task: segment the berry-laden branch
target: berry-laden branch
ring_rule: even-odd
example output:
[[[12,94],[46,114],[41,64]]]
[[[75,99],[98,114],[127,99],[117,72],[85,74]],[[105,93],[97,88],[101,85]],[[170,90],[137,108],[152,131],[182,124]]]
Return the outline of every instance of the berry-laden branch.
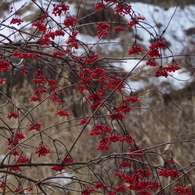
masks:
[[[127,194],[149,195],[154,194],[194,194],[193,153],[190,149],[195,141],[193,137],[187,137],[177,130],[181,124],[174,127],[167,121],[175,122],[177,117],[171,118],[172,113],[167,110],[180,113],[178,120],[194,120],[189,111],[179,106],[178,102],[170,99],[171,104],[164,104],[162,98],[166,93],[154,85],[148,85],[151,81],[155,84],[163,78],[166,82],[170,78],[174,78],[174,74],[184,69],[178,62],[180,57],[190,57],[194,55],[184,53],[175,55],[171,50],[165,36],[171,23],[166,24],[166,30],[161,33],[139,10],[134,10],[134,5],[120,0],[104,0],[86,5],[83,1],[68,3],[32,0],[20,5],[15,2],[8,2],[9,10],[5,10],[6,18],[1,22],[0,37],[0,122],[0,132],[2,147],[0,158],[0,172],[2,176],[0,180],[0,189],[3,194],[34,194],[104,194],[108,195]],[[134,82],[142,83],[144,79],[145,89],[139,90],[134,87]],[[149,44],[144,45],[140,38],[143,34],[148,36]],[[130,65],[127,73],[122,67],[122,62],[126,62]],[[32,18],[26,17],[29,9],[35,13]],[[178,151],[188,154],[188,159],[179,155]],[[192,127],[185,123],[184,127],[188,130]],[[170,18],[172,21],[177,9]],[[157,90],[158,94],[154,94]]]

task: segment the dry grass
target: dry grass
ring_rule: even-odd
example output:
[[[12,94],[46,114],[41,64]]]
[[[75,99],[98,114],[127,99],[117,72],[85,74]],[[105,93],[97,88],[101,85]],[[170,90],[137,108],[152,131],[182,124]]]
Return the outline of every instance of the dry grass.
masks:
[[[195,138],[194,132],[195,126],[193,118],[195,118],[195,109],[193,105],[195,100],[193,93],[184,89],[179,91],[173,91],[168,95],[172,98],[167,100],[164,94],[160,93],[156,90],[152,90],[152,86],[150,86],[147,93],[137,92],[140,94],[141,104],[134,107],[124,120],[125,127],[122,125],[135,140],[138,145],[142,148],[147,148],[161,143],[189,139]],[[23,109],[25,113],[35,106],[35,109],[28,114],[29,120],[25,119],[20,125],[20,130],[28,138],[35,133],[27,131],[31,120],[42,123],[45,129],[42,134],[42,139],[38,133],[27,141],[21,147],[25,151],[25,155],[31,156],[33,162],[41,162],[43,157],[37,159],[36,155],[32,155],[35,148],[29,147],[30,146],[38,147],[41,138],[54,152],[44,157],[45,162],[55,162],[57,158],[63,159],[65,154],[64,145],[69,150],[82,129],[79,123],[79,118],[83,118],[83,114],[90,117],[90,111],[83,102],[83,98],[73,87],[70,94],[69,90],[63,92],[63,98],[65,102],[64,108],[69,110],[71,116],[69,121],[67,118],[59,118],[54,116],[58,106],[52,103],[48,100],[36,107],[36,103],[31,103],[27,101],[33,92],[33,86],[25,79],[16,84],[12,87],[11,94],[12,100],[18,107]],[[183,144],[180,143],[171,145],[164,145],[149,151],[152,152],[146,159],[153,165],[164,166],[165,161],[161,157],[167,159],[173,157],[179,167],[183,167],[187,166],[194,161],[194,157],[195,149],[193,143],[187,143]],[[92,121],[85,130],[70,155],[77,161],[87,161],[102,155],[102,152],[95,151],[99,139],[95,137],[89,137],[88,132],[93,126],[94,121]],[[113,165],[113,170],[117,171],[116,162],[112,159],[98,166],[93,167],[84,167],[77,171],[72,172],[70,168],[65,171],[70,170],[70,173],[76,174],[79,178],[84,180],[88,179],[92,181],[94,178],[93,172],[90,171],[91,169],[96,172],[102,171],[104,166],[107,168],[110,166],[110,173],[101,173],[110,178],[111,186],[118,181],[114,179],[111,174]],[[27,170],[23,172],[33,178],[40,179],[48,177],[55,173],[47,168],[33,167],[31,171]],[[8,120],[5,115],[13,110],[12,103],[8,103],[0,108],[3,121],[11,128],[18,129],[18,124],[15,119]],[[104,152],[103,155],[108,155],[113,153],[121,152],[121,146],[114,144],[109,152]],[[119,93],[111,98],[116,105],[121,103],[121,97]],[[118,123],[111,124],[116,128],[119,133],[122,130]],[[79,188],[84,188],[77,184],[72,184],[68,187]],[[7,139],[2,138],[1,142],[3,146],[7,144]],[[1,155],[8,153],[4,146],[1,151]],[[195,178],[193,171],[189,176]],[[127,146],[123,146],[125,152]],[[1,99],[2,105],[5,101]],[[185,97],[182,95],[185,90]],[[4,130],[4,135],[8,134]],[[72,120],[76,117],[78,120]],[[56,147],[59,151],[56,153]],[[58,194],[59,192],[53,193],[51,194]],[[21,114],[20,119],[23,117]],[[188,91],[190,95],[188,96]]]

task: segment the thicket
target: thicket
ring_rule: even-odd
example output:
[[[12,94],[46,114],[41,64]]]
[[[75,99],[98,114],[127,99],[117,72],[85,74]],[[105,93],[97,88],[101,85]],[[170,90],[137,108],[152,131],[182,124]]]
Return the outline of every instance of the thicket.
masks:
[[[131,81],[140,79],[139,65],[144,61],[148,71],[145,77],[155,79],[163,77],[167,78],[172,77],[172,73],[182,69],[164,37],[166,29],[162,34],[158,34],[155,27],[145,22],[144,13],[137,13],[130,4],[123,1],[111,0],[100,1],[94,4],[94,11],[84,14],[82,1],[78,2],[77,12],[72,14],[70,4],[50,1],[39,1],[33,0],[16,9],[13,4],[9,11],[9,15],[1,21],[0,76],[0,129],[1,143],[0,186],[2,194],[106,194],[110,195],[121,194],[137,194],[142,195],[159,194],[194,194],[194,141],[193,134],[194,122],[193,95],[180,105],[166,94],[155,88],[150,88],[137,91],[131,87]],[[23,11],[27,6],[38,9],[38,15],[30,22],[26,22],[19,18],[17,13]],[[108,46],[114,49],[116,44],[122,44],[129,50],[123,56],[115,57],[107,55]],[[147,32],[152,44],[148,48],[144,48],[139,41],[140,29]],[[106,37],[110,36],[110,41],[126,32],[134,33],[133,41],[128,41],[127,37],[125,42],[107,41]],[[139,60],[127,73],[120,68],[120,62],[125,60],[130,61],[135,59]],[[94,41],[89,43],[86,38],[86,28],[91,29]],[[165,50],[170,52],[169,56],[164,55]],[[155,97],[155,104],[149,102],[153,99]],[[125,22],[127,15],[129,20]],[[186,53],[183,57],[189,57]]]

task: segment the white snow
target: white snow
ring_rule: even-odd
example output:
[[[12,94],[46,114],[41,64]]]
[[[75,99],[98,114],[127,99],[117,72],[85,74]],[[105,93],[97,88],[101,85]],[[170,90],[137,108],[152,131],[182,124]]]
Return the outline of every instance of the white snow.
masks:
[[[184,9],[178,7],[176,10],[176,7],[170,7],[167,11],[159,7],[147,4],[141,3],[131,3],[133,10],[139,13],[146,18],[145,22],[151,25],[160,36],[165,29],[167,30],[163,36],[165,40],[171,43],[170,49],[173,53],[175,55],[181,54],[183,50],[187,47],[190,41],[195,41],[195,36],[189,36],[191,37],[186,36],[185,31],[189,29],[195,27],[195,20],[192,19],[195,17],[195,6],[185,6]],[[170,74],[167,78],[163,77],[158,77],[150,76],[148,82],[141,80],[128,82],[131,88],[136,90],[141,89],[147,86],[152,84],[158,86],[163,82],[169,82],[169,88],[176,89],[180,89],[186,86],[192,79],[190,74],[187,70],[183,69]],[[150,42],[151,37],[145,30],[138,28],[138,34],[143,40],[141,43],[146,46],[149,47],[151,43]],[[134,66],[138,63],[138,60],[130,60],[123,63],[122,64],[124,68],[127,72],[131,71]],[[172,55],[168,49],[164,51],[164,55],[168,56]],[[143,25],[155,35],[154,31],[146,25],[144,23]],[[141,62],[139,66],[147,67],[144,62]],[[157,68],[150,67],[154,73]],[[125,16],[128,22],[130,17]],[[160,90],[167,90],[167,88],[159,89]],[[161,27],[157,28],[160,23]],[[139,70],[136,68],[135,73]],[[169,61],[173,59],[170,58]],[[168,60],[165,62],[168,63]]]
[[[195,6],[185,6],[183,9],[179,7],[176,10],[176,7],[171,7],[166,10],[160,7],[142,3],[131,3],[132,7],[135,13],[139,13],[146,18],[144,26],[155,36],[155,31],[161,36],[163,31],[167,28],[165,33],[163,36],[167,41],[171,43],[170,50],[175,54],[179,54],[186,48],[190,41],[195,41],[195,36],[186,36],[185,31],[191,28],[195,28]],[[152,76],[147,83],[142,81],[132,81],[129,83],[132,88],[139,89],[144,87],[149,84],[154,83],[158,85],[166,80],[173,88],[178,89],[184,87],[187,83],[191,81],[189,72],[182,71],[177,71],[167,78],[161,77],[157,78]],[[105,40],[98,42],[98,38],[87,35],[78,34],[77,39],[82,41],[87,44],[91,44],[98,43],[94,48],[102,49],[102,53],[108,54],[113,49],[117,52],[122,52],[122,47],[118,44],[109,44],[109,42],[119,42],[118,38],[109,41]],[[21,36],[17,34],[17,29],[22,29],[30,23],[26,21],[19,26],[17,25],[10,25],[14,27],[13,29],[7,28],[2,26],[0,29],[0,33],[6,36],[15,41],[18,41],[22,39],[26,39],[27,35]],[[30,2],[32,5],[32,9],[28,11],[21,16],[22,18],[31,14],[32,10],[36,9],[36,5],[33,5],[31,1],[22,0],[16,2],[12,0],[13,11],[20,9],[22,5],[27,6]],[[148,47],[150,45],[150,41],[151,37],[145,30],[138,28],[138,34],[143,40],[141,43]],[[139,60],[127,60],[122,63],[118,63],[117,67],[122,66],[128,72],[132,70],[132,69]],[[65,3],[71,7],[69,11],[71,15],[76,15],[77,13],[76,5]],[[54,40],[57,42],[62,43],[66,43],[68,36],[67,32],[65,37],[59,37]],[[141,62],[138,67],[143,69],[148,68],[145,64],[145,62]],[[81,55],[86,51],[82,49],[76,50],[74,51],[79,55]],[[12,15],[5,23],[5,25],[9,25],[10,22],[13,17]],[[55,17],[54,19],[59,22],[63,22],[63,18]],[[166,49],[164,55],[172,55],[168,49]],[[151,25],[156,30],[152,30],[152,28],[148,28],[147,23]],[[5,42],[5,38],[0,37],[0,42]],[[124,16],[128,22],[130,20],[130,16]],[[11,15],[13,13],[6,13],[5,18]],[[36,1],[42,6],[44,6],[42,1]],[[52,7],[47,11],[51,14]],[[55,25],[54,25],[52,30],[55,30]],[[153,68],[153,73],[155,70],[155,68],[151,67],[149,68]],[[139,70],[136,68],[135,73]],[[157,26],[160,24],[159,29]],[[2,18],[1,22],[4,20]]]
[[[71,179],[67,179],[74,176],[75,175],[72,175],[66,172],[61,172],[59,173],[55,173],[57,174],[50,176],[52,177],[51,181],[59,184],[63,185],[67,184],[71,182]]]
[[[139,90],[151,85],[156,86],[158,86],[160,91],[163,92],[168,92],[167,90],[173,89],[176,90],[180,89],[184,87],[189,83],[190,83],[193,78],[191,74],[184,68],[183,68],[175,72],[171,72],[167,78],[163,77],[156,77],[155,78],[154,73],[156,69],[157,71],[158,67],[151,67],[146,65],[146,61],[142,61],[132,73],[130,77],[129,76],[130,82],[128,79],[128,84],[132,90]],[[127,60],[120,64],[124,67],[125,71],[130,72],[139,62],[139,60]],[[145,70],[147,70],[150,69],[150,75],[146,75]],[[132,78],[131,80],[131,76],[132,77],[141,78],[137,81],[133,81],[135,80]],[[141,76],[144,76],[148,78],[147,81],[142,79]],[[164,86],[159,85],[164,82],[168,83],[167,84],[167,86],[163,85]],[[128,86],[126,86],[126,90],[130,90]]]
[[[169,42],[171,43],[170,49],[172,50],[174,54],[180,54],[183,49],[186,45],[191,37],[187,37],[185,33],[186,30],[190,28],[194,28],[195,26],[195,6],[191,5],[189,6],[185,6],[184,9],[183,9],[179,7],[176,9],[176,7],[170,7],[169,9],[165,10],[164,9],[157,6],[141,3],[132,3],[132,8],[139,13],[145,17],[147,19],[143,22],[150,24],[156,31],[159,35],[161,35],[163,31],[167,28],[166,32],[165,32],[163,37]],[[145,30],[141,29],[138,28],[138,35],[140,31],[140,35],[143,40],[144,45],[149,46],[150,44],[149,39],[150,41],[150,36]],[[161,27],[157,29],[157,27],[160,23]],[[129,20],[129,16],[126,16],[126,19]],[[169,51],[168,53],[167,51],[166,55],[170,55]],[[149,28],[148,31],[149,29],[152,33],[152,29]],[[143,25],[147,28],[149,27],[145,25]],[[154,30],[153,33],[155,35]]]

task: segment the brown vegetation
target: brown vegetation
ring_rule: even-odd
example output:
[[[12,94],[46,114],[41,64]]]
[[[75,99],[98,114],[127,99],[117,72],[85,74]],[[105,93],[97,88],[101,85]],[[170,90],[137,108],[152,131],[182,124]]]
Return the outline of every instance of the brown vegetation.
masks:
[[[194,162],[195,156],[195,150],[193,142],[180,143],[181,140],[186,140],[195,139],[194,128],[195,130],[195,109],[194,105],[195,99],[195,82],[193,81],[180,90],[172,90],[164,94],[158,89],[169,83],[162,83],[162,86],[149,85],[143,90],[132,92],[141,99],[140,103],[134,104],[131,111],[122,122],[117,121],[111,122],[104,118],[106,112],[108,115],[113,105],[120,105],[123,97],[131,93],[127,91],[117,92],[112,94],[108,99],[107,104],[107,108],[100,108],[89,124],[85,129],[70,155],[78,162],[83,162],[83,165],[68,166],[65,170],[70,176],[73,182],[64,186],[73,190],[84,189],[90,184],[86,182],[86,186],[79,184],[78,178],[84,181],[100,180],[104,175],[104,179],[111,187],[116,183],[120,184],[120,181],[116,180],[112,173],[120,169],[116,166],[119,160],[111,155],[121,151],[125,152],[128,146],[124,144],[119,145],[113,144],[110,151],[95,151],[98,141],[97,137],[89,137],[88,133],[98,121],[109,125],[114,128],[117,133],[124,131],[128,132],[135,139],[138,146],[142,148],[150,148],[151,146],[162,145],[147,151],[148,155],[143,164],[140,163],[140,167],[148,166],[153,172],[161,166],[166,166],[166,159],[173,158],[178,166],[182,167],[189,166],[185,171],[191,168],[190,163]],[[29,69],[28,75],[18,76],[18,69],[9,74],[3,74],[8,81],[5,85],[0,86],[1,95],[0,98],[0,112],[1,116],[0,127],[2,134],[1,144],[5,146],[12,131],[18,129],[22,132],[24,132],[26,137],[31,138],[19,147],[25,149],[25,155],[31,155],[32,162],[37,163],[42,162],[42,158],[36,158],[34,152],[42,140],[49,146],[52,152],[44,158],[45,162],[57,162],[63,159],[65,155],[64,151],[69,151],[81,132],[82,127],[79,123],[82,118],[91,116],[93,110],[89,109],[89,102],[87,103],[85,98],[88,94],[78,92],[77,88],[74,84],[78,79],[74,71],[78,68],[76,63],[72,63],[73,69],[68,69],[69,63],[65,64],[66,60],[52,61],[50,58],[45,64],[28,62],[25,64]],[[43,70],[46,77],[57,80],[61,89],[59,96],[63,101],[62,107],[50,101],[48,96],[44,96],[45,100],[40,103],[29,102],[29,98],[33,95],[35,87],[31,81],[32,74],[40,65]],[[95,13],[90,15],[93,10],[89,10],[89,16],[80,20],[78,29],[82,34],[96,35],[95,23],[104,19],[104,16],[108,19],[112,12],[110,8],[105,14],[103,12],[99,15]],[[23,174],[38,181],[44,178],[48,178],[45,182],[51,182],[56,173],[47,167],[38,167],[24,170]],[[41,122],[43,126],[41,135],[36,132],[28,131],[29,125],[31,121],[36,122]],[[10,120],[6,118],[8,113],[13,112],[18,108],[21,112],[19,125],[14,118]],[[54,117],[55,113],[60,108],[70,111],[70,118],[62,117]],[[99,157],[108,155],[112,156],[105,161],[101,160],[97,161],[97,166],[90,164],[90,161]],[[128,50],[129,46],[134,42],[130,39],[127,47],[124,35],[121,39],[123,50],[121,53]],[[108,65],[108,73],[112,74],[115,71],[108,62],[102,60],[98,62],[103,66]],[[66,190],[53,191],[49,186],[47,190],[48,194],[69,194]],[[148,78],[148,73],[146,70],[145,74],[136,77],[137,80],[144,80],[147,84]],[[187,176],[191,179],[184,181],[188,184],[195,179],[195,173],[192,172]],[[57,67],[63,64],[61,68],[48,69],[44,65],[51,65],[53,62]],[[124,77],[127,73],[123,70],[115,73],[120,77]],[[14,184],[18,183],[17,178],[12,175],[10,181]],[[80,8],[80,18],[85,15],[86,9]],[[109,56],[119,58],[121,54],[113,52]],[[120,37],[120,34],[112,34],[108,39]],[[1,153],[6,155],[8,151],[6,147],[3,147]],[[138,167],[137,163],[132,163],[132,170]],[[94,23],[86,27],[82,25],[90,22]],[[96,82],[91,90],[93,90],[97,87]],[[182,65],[183,60],[177,59]],[[131,82],[130,76],[127,82]],[[24,116],[27,120],[21,120]],[[121,23],[126,21],[120,19]],[[169,5],[173,5],[171,0]],[[9,160],[14,162],[14,158]],[[169,182],[166,180],[161,183]],[[73,195],[78,193],[76,190]],[[2,160],[5,157],[1,156]],[[129,191],[129,194],[134,194]],[[193,67],[191,69],[193,73]]]

